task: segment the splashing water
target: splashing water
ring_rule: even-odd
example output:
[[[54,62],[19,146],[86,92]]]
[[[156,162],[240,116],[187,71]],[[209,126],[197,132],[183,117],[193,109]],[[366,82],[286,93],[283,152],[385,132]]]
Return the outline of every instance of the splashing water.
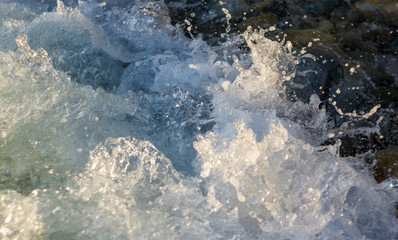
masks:
[[[66,7],[60,0],[55,11],[45,12],[46,5],[20,3],[0,0],[0,105],[0,235],[2,239],[398,239],[397,220],[394,213],[397,193],[387,182],[377,185],[368,172],[361,171],[356,164],[358,158],[339,158],[339,145],[320,146],[328,136],[325,109],[319,109],[320,98],[313,94],[308,104],[286,100],[283,82],[293,78],[299,58],[291,53],[291,44],[272,41],[264,37],[262,33],[249,30],[239,36],[231,37],[223,44],[211,47],[201,40],[185,38],[179,28],[171,25],[164,3],[153,1],[134,1],[128,5],[109,5],[82,1],[74,7]],[[242,51],[239,47],[243,40],[251,51]]]

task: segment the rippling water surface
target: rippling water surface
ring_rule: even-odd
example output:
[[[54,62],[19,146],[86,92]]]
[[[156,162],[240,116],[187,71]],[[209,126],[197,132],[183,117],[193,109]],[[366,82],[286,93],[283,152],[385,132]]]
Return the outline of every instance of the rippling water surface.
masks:
[[[212,8],[222,13],[225,21],[213,40],[205,35],[204,41],[188,18],[178,24],[168,9],[184,9],[188,2],[134,1],[19,1],[0,0],[0,239],[398,239],[396,210],[397,190],[393,176],[377,184],[364,161],[364,155],[349,156],[340,154],[342,140],[334,137],[346,133],[382,136],[379,125],[383,120],[378,103],[368,103],[362,112],[350,112],[333,100],[326,106],[322,94],[307,88],[322,90],[324,84],[299,82],[319,70],[309,63],[317,57],[299,49],[289,41],[265,36],[276,29],[272,26],[265,30],[235,31],[230,13],[234,5],[239,11],[239,0],[232,3],[213,3]],[[334,110],[336,115],[348,121],[331,125],[328,107]],[[351,128],[347,118],[369,123]],[[293,89],[304,89],[299,97],[294,97]],[[215,18],[209,10],[202,20]],[[330,87],[338,96],[343,89]]]

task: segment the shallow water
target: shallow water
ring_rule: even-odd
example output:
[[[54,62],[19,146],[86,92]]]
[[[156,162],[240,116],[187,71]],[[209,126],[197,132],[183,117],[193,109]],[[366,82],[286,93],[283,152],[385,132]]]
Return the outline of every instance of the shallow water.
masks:
[[[396,212],[397,192],[392,178],[378,184],[364,165],[361,157],[340,157],[340,141],[327,145],[322,144],[337,132],[328,126],[328,116],[319,96],[312,94],[307,102],[291,101],[285,87],[297,74],[298,65],[304,61],[313,61],[313,55],[294,54],[291,42],[270,40],[261,32],[249,29],[241,34],[229,34],[220,44],[210,45],[199,37],[187,38],[183,31],[184,26],[172,25],[165,3],[156,1],[112,1],[101,3],[91,1],[49,2],[0,0],[0,103],[0,235],[2,239],[398,239]],[[377,124],[349,131],[380,134]],[[380,109],[376,106],[353,117],[369,119]],[[340,110],[341,114],[354,114]]]

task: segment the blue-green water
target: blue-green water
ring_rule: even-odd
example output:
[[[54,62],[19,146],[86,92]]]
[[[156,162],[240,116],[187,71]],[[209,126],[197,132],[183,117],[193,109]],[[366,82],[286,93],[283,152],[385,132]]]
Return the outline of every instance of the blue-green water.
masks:
[[[18,3],[0,0],[0,239],[397,239],[395,208],[397,193],[392,180],[377,184],[371,175],[360,163],[359,158],[339,156],[339,142],[325,147],[321,144],[338,133],[328,127],[326,110],[319,107],[321,99],[313,94],[308,103],[289,101],[285,94],[285,84],[295,76],[299,61],[312,59],[310,55],[293,54],[291,42],[273,41],[250,29],[241,34],[230,35],[223,43],[212,47],[199,38],[190,39],[183,34],[182,27],[171,25],[166,5],[160,1],[143,1],[98,3],[83,1],[69,7],[58,1],[56,5],[31,1]],[[365,120],[379,110],[376,104],[370,111],[356,116]],[[378,128],[368,127],[359,131],[378,133]],[[241,50],[241,41],[246,43],[250,51]]]

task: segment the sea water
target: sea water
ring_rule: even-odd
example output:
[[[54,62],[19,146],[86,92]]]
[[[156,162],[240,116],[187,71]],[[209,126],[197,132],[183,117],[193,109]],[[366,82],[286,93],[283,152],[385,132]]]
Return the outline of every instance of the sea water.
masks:
[[[284,86],[296,73],[295,67],[303,59],[312,57],[293,54],[291,43],[271,41],[260,32],[249,29],[241,35],[231,35],[217,46],[210,46],[199,38],[189,39],[183,34],[181,25],[171,26],[166,5],[161,1],[66,1],[67,6],[61,1],[0,1],[0,239],[398,239],[396,211],[397,191],[390,179],[378,185],[356,157],[343,158],[339,156],[339,144],[322,146],[330,134],[325,110],[320,105],[319,97],[312,94],[309,103],[292,102],[287,99]]]

